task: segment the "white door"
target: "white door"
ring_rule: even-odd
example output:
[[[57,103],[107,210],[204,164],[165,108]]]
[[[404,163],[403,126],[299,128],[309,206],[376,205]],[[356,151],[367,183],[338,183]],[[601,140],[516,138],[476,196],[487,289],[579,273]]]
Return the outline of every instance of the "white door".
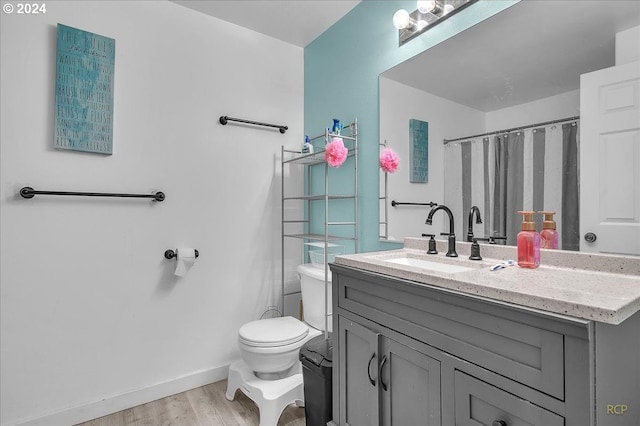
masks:
[[[640,255],[640,62],[634,62],[581,75],[580,108],[581,121],[580,142],[580,251]]]

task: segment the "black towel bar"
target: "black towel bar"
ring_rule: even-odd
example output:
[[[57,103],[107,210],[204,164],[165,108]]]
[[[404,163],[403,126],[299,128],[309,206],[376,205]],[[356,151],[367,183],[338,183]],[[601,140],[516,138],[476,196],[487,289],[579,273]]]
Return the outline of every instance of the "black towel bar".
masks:
[[[111,193],[76,192],[56,191],[43,191],[35,190],[30,187],[22,187],[19,194],[24,198],[30,199],[37,195],[54,195],[77,196],[107,197],[143,198],[151,198],[158,202],[164,201],[166,195],[162,192],[157,192],[154,194],[133,194]]]
[[[433,207],[438,205],[439,204],[432,202],[426,203],[422,203],[402,202],[398,202],[392,199],[391,204],[394,207],[401,205],[416,205]]]
[[[220,124],[225,125],[230,121],[240,122],[243,123],[261,126],[271,127],[274,128],[278,128],[281,134],[284,134],[288,130],[288,126],[282,125],[278,125],[246,120],[237,118],[233,118],[228,116],[221,116],[219,119]]]

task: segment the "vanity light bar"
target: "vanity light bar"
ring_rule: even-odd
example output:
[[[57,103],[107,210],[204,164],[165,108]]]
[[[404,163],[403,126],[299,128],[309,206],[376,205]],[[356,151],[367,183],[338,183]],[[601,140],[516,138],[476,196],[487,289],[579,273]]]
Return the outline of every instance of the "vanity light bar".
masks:
[[[437,0],[432,2],[434,6],[430,11],[421,12],[418,8],[410,14],[406,26],[398,29],[399,37],[399,46],[403,45],[409,41],[425,32],[437,24],[449,18],[470,5],[479,0]],[[396,20],[394,18],[394,25],[397,25]]]

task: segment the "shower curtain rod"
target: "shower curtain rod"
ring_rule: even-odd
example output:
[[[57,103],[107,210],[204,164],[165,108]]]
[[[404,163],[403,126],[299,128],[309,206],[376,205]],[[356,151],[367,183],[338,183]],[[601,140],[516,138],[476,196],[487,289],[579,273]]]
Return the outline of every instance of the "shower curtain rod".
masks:
[[[510,132],[527,129],[534,127],[544,126],[547,125],[560,123],[562,122],[579,120],[581,116],[575,116],[571,117],[543,122],[502,130],[495,131],[486,133],[452,139],[444,139],[443,142],[445,145],[450,142],[454,142],[464,140],[474,139],[480,137]]]

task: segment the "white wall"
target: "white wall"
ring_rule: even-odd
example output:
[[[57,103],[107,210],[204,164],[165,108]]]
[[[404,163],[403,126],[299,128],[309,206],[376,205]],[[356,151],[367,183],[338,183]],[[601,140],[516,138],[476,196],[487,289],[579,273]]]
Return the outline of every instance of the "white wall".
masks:
[[[395,151],[400,157],[400,164],[397,172],[388,175],[388,204],[393,200],[401,202],[427,202],[432,201],[438,204],[444,204],[444,148],[443,139],[484,132],[485,116],[483,112],[452,102],[380,76],[380,142],[387,140],[387,146]],[[437,234],[448,230],[448,221],[445,214],[439,212],[434,218],[432,226],[424,224],[430,208],[426,206],[399,206],[388,208],[389,218],[389,239],[400,241],[406,236],[419,237],[423,233],[435,233],[438,239],[444,239]],[[410,183],[409,140],[409,119],[418,119],[429,123],[428,183]],[[459,213],[453,212],[457,218]],[[380,188],[384,188],[382,182]]]
[[[1,78],[2,103],[0,212],[1,216],[1,424],[70,424],[226,377],[227,364],[239,357],[235,334],[242,323],[258,318],[268,305],[279,302],[280,276],[280,178],[276,170],[281,145],[298,148],[303,134],[303,49],[163,1],[48,1],[46,14],[30,16],[2,13]],[[116,39],[113,156],[105,156],[52,149],[56,31],[57,22]],[[29,201],[16,196],[23,185],[45,190],[152,193],[158,190],[166,192],[166,201],[37,196]],[[197,248],[202,255],[185,278],[173,276],[175,262],[163,259],[164,250],[183,245]],[[289,125],[286,135],[270,129],[217,124],[220,114]]]
[[[532,124],[566,118],[572,117],[580,115],[580,90],[578,89],[561,94],[522,104],[511,107],[489,112],[486,115],[486,128],[488,132],[502,130],[522,126],[528,126]]]
[[[615,65],[621,65],[640,60],[640,26],[636,26],[620,32],[616,34],[615,45]]]

